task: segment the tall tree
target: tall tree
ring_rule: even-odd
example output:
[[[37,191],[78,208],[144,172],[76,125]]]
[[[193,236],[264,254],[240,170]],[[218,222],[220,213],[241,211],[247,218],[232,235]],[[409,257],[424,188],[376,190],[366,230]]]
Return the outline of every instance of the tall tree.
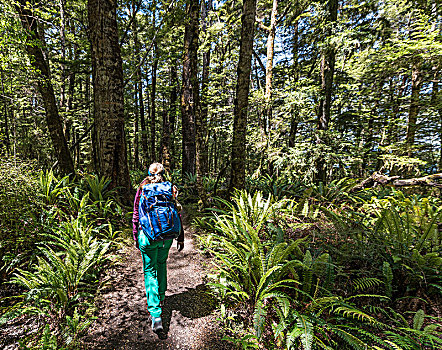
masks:
[[[316,141],[319,146],[328,144],[327,136],[326,133],[329,128],[332,97],[334,71],[335,67],[335,49],[330,42],[333,31],[333,27],[337,20],[338,4],[338,0],[328,0],[327,7],[327,11],[325,23],[325,36],[324,40],[327,42],[321,53],[321,61],[320,65],[321,79],[321,87],[319,100],[318,117],[316,136]],[[320,151],[316,164],[316,181],[326,182],[327,171],[324,151]]]
[[[415,137],[417,126],[417,119],[419,111],[419,96],[421,88],[422,80],[422,75],[420,71],[418,63],[414,63],[412,68],[411,79],[411,99],[409,108],[407,130],[406,137],[406,141],[408,157],[412,155],[412,146],[414,145]]]
[[[151,120],[150,124],[151,138],[150,140],[151,144],[151,161],[153,162],[157,161],[156,140],[156,100],[157,80],[158,58],[158,49],[157,38],[154,34],[153,43],[152,62],[151,85],[151,108],[150,112]],[[155,34],[156,26],[156,0],[152,1],[152,23],[153,33]]]
[[[208,44],[202,55],[202,75],[201,88],[202,92],[201,103],[201,128],[198,127],[197,132],[200,131],[200,137],[198,137],[198,142],[200,142],[200,146],[196,146],[201,150],[199,154],[200,158],[199,162],[201,169],[201,174],[205,176],[208,171],[208,159],[209,155],[208,146],[208,140],[210,131],[208,128],[208,105],[209,103],[208,98],[210,61],[211,48]],[[202,0],[201,5],[202,11],[201,15],[202,25],[202,31],[206,34],[208,25],[210,25],[208,18],[209,14],[213,7],[212,0],[208,0],[207,5],[205,0]]]
[[[116,16],[117,0],[88,0],[88,18],[91,47],[92,65],[93,69],[94,109],[95,130],[97,139],[99,171],[102,175],[111,178],[112,186],[118,188],[124,200],[130,200],[130,183],[126,152],[124,103],[123,98],[123,73],[118,34]]]
[[[197,54],[198,46],[198,29],[199,7],[199,0],[186,0],[186,15],[187,21],[185,26],[184,43],[183,71],[181,105],[182,121],[182,171],[183,175],[187,173],[195,174],[196,166],[196,135],[195,126],[196,114],[199,113],[199,85],[197,71],[198,58]]]
[[[264,128],[266,131],[266,125],[271,121],[272,113],[271,101],[272,93],[273,64],[274,54],[274,44],[276,32],[277,18],[278,4],[278,0],[273,0],[271,15],[270,27],[268,28],[267,49],[266,73],[265,94],[265,109],[266,121],[264,121]]]
[[[135,112],[134,115],[134,165],[135,169],[138,169],[140,165],[139,148],[139,105],[140,101],[139,99],[140,95],[141,83],[141,66],[138,64],[140,51],[140,47],[138,37],[138,25],[136,16],[137,14],[137,5],[135,0],[132,0],[132,22],[133,44],[133,60],[137,67],[136,72],[136,78],[134,84],[134,97],[133,95]],[[142,93],[141,96],[142,99]]]
[[[6,94],[5,90],[4,75],[3,69],[4,68],[0,67],[0,77],[2,96],[3,107],[4,131],[5,139],[4,143],[5,145],[7,158],[10,154],[10,145],[9,128],[8,113],[9,115],[8,106],[8,97]]]
[[[251,62],[253,50],[253,45],[256,9],[256,0],[243,0],[243,6],[241,20],[241,36],[239,56],[239,60],[237,68],[237,73],[236,96],[234,102],[234,117],[231,165],[231,177],[229,191],[232,192],[234,188],[243,189],[245,185],[246,146],[246,137],[249,89],[250,84]]]
[[[292,68],[293,74],[293,82],[296,87],[299,80],[299,69],[298,65],[299,53],[298,54],[299,46],[299,21],[295,20],[293,24],[293,36],[292,40],[293,42],[292,46],[293,62]],[[290,122],[290,127],[288,145],[290,148],[295,146],[296,133],[297,135],[299,120],[299,107],[294,105],[294,110]]]
[[[176,165],[175,142],[176,120],[177,111],[178,91],[178,84],[177,61],[175,57],[172,62],[170,76],[171,91],[170,92],[170,104],[168,113],[169,113],[168,119],[169,125],[170,136],[168,139],[169,145],[166,144],[169,150],[170,158],[170,165],[171,169],[175,169]]]
[[[35,70],[38,76],[38,88],[43,100],[47,125],[61,173],[68,174],[74,172],[74,165],[63,130],[62,122],[59,114],[52,83],[49,66],[42,48],[42,40],[44,33],[40,33],[38,22],[31,5],[28,1],[21,0],[16,3],[15,8],[19,14],[20,20],[26,35],[26,50],[29,56],[32,66]]]

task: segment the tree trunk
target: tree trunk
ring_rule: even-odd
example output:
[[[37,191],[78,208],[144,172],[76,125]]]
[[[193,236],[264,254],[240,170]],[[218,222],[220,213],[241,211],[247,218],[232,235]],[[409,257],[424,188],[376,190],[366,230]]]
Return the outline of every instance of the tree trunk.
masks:
[[[383,174],[379,172],[374,172],[371,176],[361,182],[352,188],[350,189],[350,193],[356,192],[361,190],[367,188],[375,187],[380,185],[385,186],[401,187],[414,186],[418,185],[423,186],[436,187],[442,189],[442,184],[437,181],[442,179],[442,173],[438,173],[418,178],[403,179],[399,176],[388,176]]]
[[[335,62],[335,49],[330,46],[326,46],[321,55],[321,88],[319,106],[318,112],[319,111],[316,135],[316,144],[320,147],[328,144],[326,133],[328,129],[330,118],[332,90]],[[328,4],[326,24],[327,28],[326,34],[327,38],[332,36],[332,26],[337,19],[338,0],[329,0]],[[319,149],[319,156],[316,162],[316,166],[315,181],[325,183],[327,173],[324,150]]]
[[[59,31],[60,35],[61,51],[61,72],[60,95],[60,109],[65,108],[65,91],[66,69],[66,42],[65,29],[66,25],[65,10],[64,11],[65,5],[65,0],[59,0],[60,25]]]
[[[143,78],[141,68],[140,66],[137,73],[138,85],[138,92],[139,96],[138,96],[140,115],[141,142],[141,150],[142,152],[140,162],[142,166],[146,166],[146,160],[149,159],[148,154],[148,144],[146,124],[145,111],[143,93],[143,84],[142,86]]]
[[[439,115],[439,123],[440,121],[439,128],[439,148],[438,171],[442,173],[442,93],[439,89],[438,84],[439,84],[437,67],[435,67],[435,70],[433,78],[432,91],[431,104],[438,113]]]
[[[67,74],[68,80],[68,90],[65,105],[66,114],[68,115],[72,112],[73,108],[74,95],[75,91],[76,75],[74,70],[70,69]],[[68,45],[68,59],[72,62],[76,62],[78,58],[78,48],[76,42]],[[73,124],[72,118],[68,118],[65,122],[66,136],[67,141],[69,145],[70,139],[69,135],[70,131]],[[80,165],[80,155],[79,151],[80,147],[80,143],[79,142],[77,148],[78,152],[77,157],[73,154],[74,165],[77,169]],[[75,36],[75,27],[72,22],[69,23],[71,35]],[[88,102],[88,83],[86,82],[85,100],[83,100]],[[72,145],[70,149],[72,153]],[[71,131],[74,133],[74,130]]]
[[[158,47],[156,42],[154,42],[153,57],[152,74],[151,97],[151,106],[150,115],[151,119],[150,122],[150,126],[151,140],[150,138],[151,146],[151,154],[150,160],[151,158],[151,163],[158,160],[157,156],[156,147],[156,124],[155,126],[156,120],[156,82],[157,78],[158,58]]]
[[[298,64],[298,60],[299,52],[298,54],[299,46],[299,32],[298,21],[296,20],[293,25],[293,45],[292,49],[293,59],[293,63],[292,68],[295,87],[298,82],[299,78]],[[297,106],[294,106],[294,109],[290,124],[290,129],[288,145],[290,147],[295,147],[296,135],[298,130],[299,118],[299,110]]]
[[[417,128],[417,118],[419,110],[419,97],[422,81],[421,73],[420,73],[418,65],[414,64],[412,69],[411,84],[411,96],[408,121],[406,139],[407,153],[410,158],[412,155],[412,148],[414,144],[416,130]]]
[[[208,172],[208,154],[209,156],[208,147],[208,133],[207,129],[208,117],[208,92],[209,74],[210,60],[211,50],[209,45],[207,49],[203,54],[202,81],[201,88],[202,86],[201,111],[201,121],[202,127],[201,134],[202,136],[200,150],[201,148],[200,159],[201,172],[203,176],[206,176]],[[207,8],[204,0],[202,2],[202,30],[206,32],[208,23],[207,22],[207,17],[212,9],[212,0],[208,1]]]
[[[133,60],[134,64],[138,67],[136,71],[136,77],[134,85],[134,102],[135,106],[134,121],[134,139],[133,143],[134,153],[134,168],[138,170],[140,166],[139,155],[139,98],[140,94],[139,89],[141,86],[140,82],[141,78],[141,67],[139,64],[139,60],[140,50],[139,46],[136,14],[137,8],[136,0],[132,0],[132,14],[133,18],[132,23],[132,27],[134,46],[134,55]]]
[[[111,186],[118,188],[124,202],[130,202],[130,181],[127,161],[125,133],[124,126],[125,122],[124,105],[123,76],[122,61],[119,47],[116,14],[117,1],[104,0],[88,0],[88,18],[91,46],[91,53],[93,73],[94,103],[94,112],[95,128],[98,147],[98,159],[100,174],[111,179]]]
[[[155,37],[154,37],[152,57],[153,60],[151,78],[152,76],[151,93],[151,107],[150,114],[151,120],[150,124],[151,140],[151,152],[150,157],[152,163],[158,161],[158,157],[156,147],[156,85],[158,64],[158,47],[157,42]],[[156,0],[152,1],[152,25],[153,31],[155,34],[156,26]]]
[[[66,141],[60,116],[59,115],[54,92],[50,76],[49,67],[44,55],[42,48],[38,43],[42,43],[40,34],[38,31],[38,24],[33,13],[28,7],[25,0],[19,0],[15,6],[20,18],[23,27],[26,33],[26,49],[32,65],[39,77],[38,82],[38,89],[42,97],[45,109],[46,120],[51,139],[56,155],[60,171],[63,174],[74,173],[74,168],[73,161]]]
[[[266,111],[265,113],[266,119],[264,122],[264,130],[268,133],[267,125],[269,125],[272,118],[272,108],[271,103],[272,87],[273,69],[274,49],[274,45],[276,30],[276,20],[277,14],[278,0],[273,0],[273,3],[271,15],[271,21],[267,41],[267,52],[266,73],[265,96],[265,103]]]
[[[10,140],[9,132],[8,111],[8,107],[9,103],[8,101],[8,97],[5,92],[4,83],[4,74],[3,69],[0,65],[0,77],[2,92],[3,107],[4,115],[4,124],[5,142],[6,154],[8,158],[10,155]]]
[[[186,173],[195,174],[196,158],[196,137],[195,126],[196,114],[199,113],[199,93],[197,71],[197,67],[198,59],[197,55],[198,43],[198,30],[199,0],[186,0],[186,14],[187,22],[185,28],[184,45],[183,71],[181,104],[182,118],[182,174],[185,175]]]
[[[175,141],[176,117],[178,94],[178,84],[177,65],[175,59],[171,66],[171,77],[170,75],[171,82],[170,103],[168,121],[169,119],[169,129],[171,134],[169,140],[170,144],[169,142],[170,164],[171,170],[175,170]]]
[[[256,8],[256,0],[244,0],[241,21],[241,36],[239,58],[237,70],[237,75],[236,96],[234,102],[234,120],[232,146],[231,169],[231,175],[229,191],[231,194],[235,188],[243,189],[245,185],[246,146],[247,112],[248,114],[248,101],[253,44],[255,22]]]

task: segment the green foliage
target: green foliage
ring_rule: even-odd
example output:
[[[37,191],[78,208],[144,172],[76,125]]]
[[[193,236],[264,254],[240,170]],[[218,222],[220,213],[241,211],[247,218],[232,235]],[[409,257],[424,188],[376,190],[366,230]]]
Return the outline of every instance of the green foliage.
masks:
[[[91,313],[88,309],[99,286],[99,275],[103,267],[109,264],[113,258],[112,252],[122,244],[121,231],[116,230],[115,226],[124,222],[124,212],[120,205],[113,199],[113,191],[107,191],[109,180],[86,174],[77,180],[70,180],[67,176],[59,180],[51,171],[34,174],[25,171],[27,167],[24,163],[21,168],[10,167],[1,171],[8,171],[16,176],[15,181],[2,184],[3,193],[11,198],[15,197],[18,203],[23,203],[21,208],[17,203],[16,213],[29,223],[32,230],[38,229],[35,235],[23,233],[23,237],[9,237],[19,250],[17,255],[8,240],[1,237],[0,247],[12,249],[3,255],[2,273],[14,276],[8,281],[20,287],[23,295],[2,299],[0,324],[19,317],[38,317],[37,327],[39,331],[21,340],[22,348],[43,349],[74,347],[78,338],[92,322]],[[50,323],[50,334],[45,327],[46,323]],[[22,180],[20,174],[26,178]],[[22,246],[17,245],[22,242]]]
[[[389,198],[381,200],[374,200],[370,206],[376,216],[376,225],[374,230],[370,232],[370,239],[387,248],[388,254],[384,254],[389,263],[390,268],[399,280],[406,281],[407,289],[414,290],[423,283],[440,283],[440,278],[437,272],[442,265],[441,248],[442,233],[439,231],[438,224],[442,219],[442,209],[428,199],[415,197],[408,198]],[[389,268],[384,264],[384,270]]]
[[[41,171],[39,175],[38,184],[41,190],[38,192],[42,198],[44,203],[49,206],[54,205],[58,202],[64,193],[68,188],[66,185],[66,183],[70,177],[66,176],[59,180],[56,178],[52,170],[48,171]]]
[[[31,249],[38,240],[38,234],[42,229],[42,225],[39,219],[43,206],[41,199],[36,193],[38,186],[33,165],[25,162],[15,162],[2,158],[0,160],[0,254],[1,258],[0,265],[0,282],[9,277],[15,267],[26,263],[26,258],[24,253]]]
[[[261,193],[236,192],[231,203],[220,199],[211,214],[198,222],[205,232],[199,238],[201,245],[216,260],[211,285],[220,299],[227,329],[236,336],[228,338],[244,348],[253,347],[299,349],[437,349],[441,340],[436,334],[441,320],[424,315],[423,311],[413,312],[412,320],[407,320],[406,314],[410,310],[402,297],[407,297],[414,291],[424,291],[437,298],[440,282],[437,265],[440,252],[437,224],[440,220],[440,209],[437,200],[418,197],[406,197],[399,192],[390,192],[389,196],[380,195],[365,203],[358,196],[348,195],[345,181],[326,187],[307,188],[297,202],[293,199],[273,200],[271,196],[263,197]],[[291,225],[277,226],[284,222],[296,222],[301,220],[312,221],[320,230],[317,235],[297,235],[306,238],[292,240],[284,230],[291,230]],[[324,204],[318,208],[314,202]],[[430,263],[437,267],[431,270]],[[301,226],[308,230],[312,226]]]
[[[386,296],[390,298],[392,297],[392,291],[393,273],[390,265],[388,262],[384,261],[382,268],[383,278],[384,276],[385,292]]]
[[[294,272],[294,266],[303,264],[296,260],[288,261],[291,254],[303,241],[298,240],[289,244],[282,242],[268,242],[265,246],[260,238],[260,234],[272,214],[274,208],[278,203],[271,203],[271,197],[264,199],[258,191],[253,197],[246,192],[237,192],[234,198],[234,204],[230,206],[231,214],[216,214],[213,227],[217,232],[201,238],[201,241],[216,259],[216,273],[212,276],[214,280],[211,285],[214,290],[228,302],[244,302],[247,306],[248,312],[252,313],[256,335],[259,339],[262,333],[266,312],[267,299],[273,299],[282,304],[286,303],[288,295],[282,289],[294,289],[299,282],[296,278],[290,278],[289,274]]]
[[[306,188],[303,183],[299,181],[292,181],[289,177],[281,176],[271,176],[266,174],[255,179],[251,178],[247,178],[246,188],[249,193],[254,193],[257,191],[261,192],[265,195],[270,195],[276,200],[278,200],[289,197],[291,198],[301,196]]]
[[[87,184],[86,191],[90,193],[90,198],[95,202],[102,202],[112,197],[115,193],[115,189],[111,190],[107,190],[111,182],[109,178],[104,177],[100,178],[96,175],[90,174],[85,174],[83,178],[86,184]]]
[[[336,204],[345,200],[353,200],[349,193],[350,191],[356,184],[355,179],[343,178],[338,180],[334,180],[327,184],[323,184],[321,181],[318,185],[313,185],[310,187],[312,190],[312,196],[318,200],[321,203],[329,205],[332,204]]]
[[[67,223],[51,237],[54,241],[47,241],[47,245],[40,248],[40,254],[37,259],[37,263],[32,271],[18,269],[12,281],[27,289],[26,297],[30,301],[36,300],[38,306],[42,300],[50,302],[54,310],[59,310],[63,316],[77,301],[79,297],[89,290],[90,286],[97,283],[97,268],[102,265],[109,247],[110,243],[97,239],[93,235],[91,227],[85,227],[77,220]],[[51,243],[61,249],[57,251],[50,247]]]

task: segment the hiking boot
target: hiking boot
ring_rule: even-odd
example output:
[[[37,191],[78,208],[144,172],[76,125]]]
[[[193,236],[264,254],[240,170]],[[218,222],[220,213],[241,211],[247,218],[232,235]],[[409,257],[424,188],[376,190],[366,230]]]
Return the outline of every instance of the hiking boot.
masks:
[[[153,332],[157,333],[163,330],[162,320],[161,317],[155,318],[156,317],[152,317],[152,328]]]

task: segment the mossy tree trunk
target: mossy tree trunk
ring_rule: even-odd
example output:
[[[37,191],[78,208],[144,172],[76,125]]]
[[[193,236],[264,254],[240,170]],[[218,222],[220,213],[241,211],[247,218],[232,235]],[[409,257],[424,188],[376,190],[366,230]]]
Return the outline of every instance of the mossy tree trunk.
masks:
[[[237,75],[236,96],[234,102],[234,117],[231,165],[231,175],[229,191],[232,192],[234,188],[241,189],[245,187],[246,146],[246,138],[249,88],[250,83],[251,63],[253,48],[254,31],[256,10],[256,0],[244,0],[243,5],[241,21],[241,35],[239,59],[237,70]]]
[[[181,105],[182,119],[182,174],[190,173],[195,175],[196,169],[196,126],[195,128],[196,115],[199,111],[199,85],[197,71],[198,58],[197,54],[198,44],[198,30],[199,4],[199,0],[187,0],[186,5],[186,17],[187,21],[185,26],[184,45],[183,71]]]
[[[61,174],[67,174],[74,173],[74,165],[63,130],[63,125],[59,113],[51,80],[49,65],[42,48],[42,37],[38,27],[38,22],[32,10],[32,6],[26,0],[21,0],[16,3],[15,7],[19,15],[21,23],[26,35],[26,50],[29,56],[31,64],[38,76],[38,90],[41,95],[45,109],[45,115],[50,137],[55,151],[58,164]]]
[[[118,187],[123,200],[130,201],[130,183],[126,152],[124,103],[123,76],[122,62],[119,43],[116,16],[117,0],[88,0],[88,15],[93,73],[94,109],[94,117],[98,156],[98,163],[100,174],[109,177],[112,182],[112,187]]]

